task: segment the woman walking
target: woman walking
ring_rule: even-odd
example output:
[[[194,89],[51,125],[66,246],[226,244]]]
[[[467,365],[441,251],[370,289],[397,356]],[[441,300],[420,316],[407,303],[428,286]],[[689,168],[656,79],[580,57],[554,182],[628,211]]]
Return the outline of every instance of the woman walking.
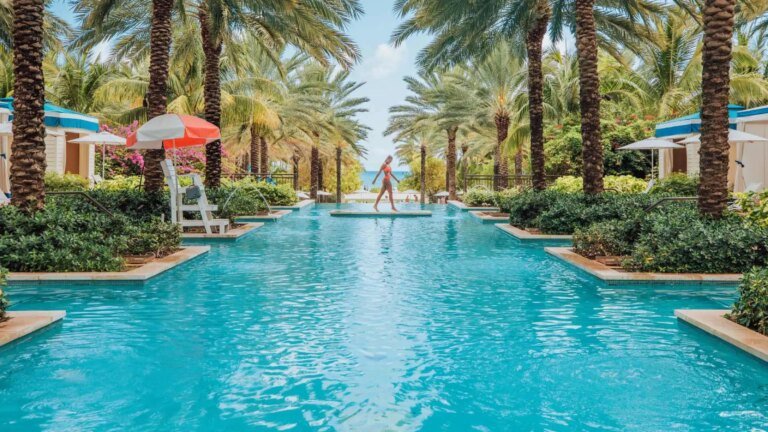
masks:
[[[390,165],[393,160],[392,155],[388,156],[373,180],[374,185],[375,184],[380,174],[384,171],[384,176],[381,189],[374,205],[374,210],[378,212],[378,205],[384,193],[388,191],[389,198],[393,212],[397,212],[394,201],[393,190],[391,179],[393,179],[399,183],[399,180],[392,173],[392,169]]]

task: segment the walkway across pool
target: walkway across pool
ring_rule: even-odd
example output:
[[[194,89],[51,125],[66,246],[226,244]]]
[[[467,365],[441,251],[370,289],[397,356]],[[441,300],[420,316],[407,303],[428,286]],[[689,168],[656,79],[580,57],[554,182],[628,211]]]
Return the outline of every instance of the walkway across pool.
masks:
[[[468,213],[443,206],[403,206],[403,210],[429,210],[432,218],[332,218],[330,210],[371,210],[371,205],[317,205],[268,225],[235,243],[214,243],[209,254],[140,285],[13,285],[14,310],[67,310],[63,323],[30,339],[0,348],[0,431],[57,430],[326,430],[464,431],[471,430],[743,430],[768,428],[765,404],[768,370],[759,360],[675,318],[674,309],[725,309],[735,298],[734,286],[609,286],[546,254],[540,244],[524,244],[490,225],[477,224]]]

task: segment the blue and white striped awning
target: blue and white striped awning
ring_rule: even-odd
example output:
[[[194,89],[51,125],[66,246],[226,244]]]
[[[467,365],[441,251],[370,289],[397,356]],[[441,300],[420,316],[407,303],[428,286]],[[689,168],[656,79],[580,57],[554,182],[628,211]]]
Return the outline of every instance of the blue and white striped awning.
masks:
[[[44,122],[45,126],[51,128],[61,128],[79,131],[96,132],[100,130],[98,119],[94,117],[63,108],[46,102],[44,106],[45,115]],[[13,98],[0,98],[0,110],[5,109],[13,113]]]
[[[656,127],[655,137],[660,138],[673,139],[686,137],[692,134],[696,134],[700,132],[701,121],[700,112],[657,124]],[[729,117],[729,128],[736,129],[737,118],[742,110],[743,112],[743,107],[738,105],[728,105]]]
[[[763,106],[744,110],[739,112],[737,122],[742,123],[757,121],[764,121],[768,119],[768,106]]]

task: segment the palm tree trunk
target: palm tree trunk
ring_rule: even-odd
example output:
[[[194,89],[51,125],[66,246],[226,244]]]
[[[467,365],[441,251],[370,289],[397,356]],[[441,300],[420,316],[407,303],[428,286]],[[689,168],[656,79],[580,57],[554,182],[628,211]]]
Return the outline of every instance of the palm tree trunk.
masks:
[[[462,155],[461,158],[461,164],[463,184],[463,189],[465,193],[467,190],[467,170],[468,166],[467,153],[469,148],[466,144],[461,146]]]
[[[318,176],[318,190],[324,191],[325,190],[324,181],[324,167],[323,162],[319,154],[319,149],[318,151],[318,166],[317,170]]]
[[[519,148],[515,154],[514,163],[514,170],[515,176],[521,176],[523,173],[523,153],[522,148]]]
[[[505,157],[503,156],[502,147],[503,142],[507,139],[510,121],[509,115],[505,113],[497,113],[495,116],[495,122],[497,130],[497,143],[494,154],[494,173],[496,174],[494,177],[494,190],[502,190],[508,188],[508,165]]]
[[[259,159],[260,153],[260,138],[255,126],[252,125],[250,128],[250,168],[250,173],[258,173],[260,165]]]
[[[730,79],[729,73],[732,54],[732,41],[734,21],[735,0],[706,0],[703,16],[704,32],[702,54],[702,96],[700,166],[700,179],[698,207],[702,214],[712,217],[721,217],[727,206],[728,193],[727,180],[729,157],[728,129],[729,125],[728,106]]]
[[[292,157],[293,165],[293,184],[294,190],[299,190],[299,169],[300,157],[297,150],[295,149]]]
[[[594,16],[594,0],[576,0],[576,35],[579,66],[580,100],[583,168],[583,188],[585,193],[593,195],[603,193],[603,151],[601,139],[600,120],[600,96],[598,66],[598,54],[596,30]]]
[[[426,146],[422,144],[420,147],[420,196],[420,203],[425,205],[426,189],[426,161],[427,155]]]
[[[43,20],[45,4],[44,0],[13,0],[14,16],[13,20],[14,84],[14,100],[13,141],[10,160],[11,164],[10,174],[12,203],[23,210],[30,211],[42,209],[45,203],[45,189],[44,178],[46,167],[44,114],[45,86],[42,67],[43,59]]]
[[[269,151],[268,142],[264,136],[260,136],[261,152],[261,162],[260,171],[266,175],[270,175]]]
[[[207,121],[219,127],[221,122],[221,83],[220,60],[222,49],[222,43],[211,31],[211,27],[205,7],[200,7],[198,11],[201,30],[201,35],[204,54],[205,71],[204,90],[205,116]],[[220,139],[206,145],[206,160],[205,181],[206,187],[216,188],[220,186],[222,170],[222,147]]]
[[[341,188],[342,186],[342,148],[337,146],[336,151],[336,202],[341,204],[342,194]]]
[[[448,145],[446,159],[447,183],[446,188],[449,195],[449,199],[453,200],[457,200],[456,185],[456,138],[458,127],[455,126],[448,129]]]
[[[543,93],[542,49],[543,41],[546,32],[550,15],[550,10],[546,1],[539,1],[537,10],[538,16],[533,26],[528,32],[526,44],[528,60],[528,86],[530,134],[531,139],[530,146],[533,189],[538,190],[546,190],[545,163],[544,154]]]
[[[169,73],[169,57],[172,40],[171,21],[171,11],[173,0],[153,0],[153,11],[150,35],[150,51],[149,84],[146,98],[148,118],[149,119],[165,114],[167,109],[167,84]],[[145,151],[144,158],[145,191],[152,192],[162,189],[164,177],[160,163],[166,158],[164,149]]]
[[[319,167],[320,163],[319,158],[319,150],[316,145],[313,145],[311,152],[310,173],[310,199],[317,199],[318,186],[319,172]]]

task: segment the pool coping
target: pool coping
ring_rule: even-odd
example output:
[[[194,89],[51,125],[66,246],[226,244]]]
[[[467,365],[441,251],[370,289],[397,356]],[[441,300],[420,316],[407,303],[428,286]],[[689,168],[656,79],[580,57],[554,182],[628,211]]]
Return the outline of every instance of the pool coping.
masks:
[[[143,282],[209,252],[211,247],[204,245],[199,246],[182,246],[180,250],[168,256],[154,260],[137,268],[122,272],[70,272],[66,273],[48,272],[9,272],[7,279],[8,283],[19,282],[53,282],[76,281],[130,281]]]
[[[210,234],[204,233],[186,233],[182,234],[182,240],[211,240],[232,241],[236,241],[253,232],[257,229],[266,225],[262,222],[255,222],[253,223],[246,223],[237,228],[226,231],[224,234],[214,233]]]
[[[279,210],[269,213],[271,214],[263,215],[237,216],[235,219],[236,222],[244,223],[247,222],[257,222],[261,221],[266,222],[270,222],[277,221],[288,215],[292,213],[292,210]]]
[[[679,319],[724,341],[768,363],[768,337],[732,321],[723,316],[731,311],[727,310],[684,310],[680,309],[674,311],[675,316]]]
[[[300,201],[296,204],[291,206],[271,206],[271,209],[276,210],[284,210],[299,211],[304,209],[311,205],[315,204],[316,201],[312,199],[308,199]]]
[[[460,201],[454,200],[448,200],[447,202],[449,206],[451,206],[462,211],[498,211],[501,210],[497,207],[470,207]]]
[[[432,211],[409,211],[387,212],[363,211],[337,210],[332,210],[328,213],[333,217],[364,218],[403,218],[426,217],[432,217]]]
[[[571,235],[561,235],[539,234],[533,234],[525,230],[512,225],[508,223],[502,223],[498,224],[495,224],[495,227],[516,238],[522,241],[530,241],[553,240],[571,241],[574,237]]]
[[[739,284],[743,274],[712,274],[690,273],[660,273],[638,272],[622,272],[595,261],[582,256],[574,252],[572,247],[546,247],[545,252],[609,284],[634,283],[668,283],[717,284]]]
[[[66,316],[66,312],[61,310],[55,310],[51,311],[8,311],[6,315],[9,320],[0,323],[0,346],[3,346],[47,327],[61,320]]]
[[[490,216],[486,214],[484,214],[490,210],[483,210],[481,211],[477,210],[473,210],[468,212],[472,217],[477,219],[484,223],[493,223],[503,221],[509,221],[509,216],[505,217],[494,216]]]

